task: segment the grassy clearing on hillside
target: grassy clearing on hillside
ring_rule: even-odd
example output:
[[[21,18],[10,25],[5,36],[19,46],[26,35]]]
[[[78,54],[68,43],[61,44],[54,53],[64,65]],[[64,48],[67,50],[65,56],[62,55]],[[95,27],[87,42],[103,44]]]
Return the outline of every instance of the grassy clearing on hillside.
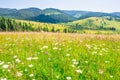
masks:
[[[20,22],[31,23],[33,28],[36,28],[40,27],[45,28],[43,27],[48,27],[49,30],[53,29],[51,28],[53,27],[56,29],[54,30],[60,29],[60,33],[61,32],[66,28],[68,28],[68,26],[57,24],[45,23],[32,21],[22,20],[17,20],[15,21]]]
[[[119,80],[120,78],[120,35],[90,35],[84,34],[82,35],[78,34],[74,34],[54,33],[0,33],[0,79],[3,80],[54,80]]]
[[[50,28],[55,27],[55,29],[60,29],[61,31],[65,28],[68,28],[68,26],[57,24],[46,23],[40,22],[31,21],[23,20],[15,20],[18,22],[22,22],[29,23],[33,24],[33,28],[35,28],[39,26],[46,27],[44,26],[48,26]]]
[[[72,22],[73,24],[77,24],[77,23],[85,27],[92,27],[93,29],[99,26],[103,26],[104,28],[108,28],[113,27],[117,29],[115,30],[120,30],[120,22],[113,20],[108,20],[105,18],[96,17],[93,17],[85,19]]]
[[[113,19],[111,20],[109,20],[109,17],[92,17],[84,19],[71,22],[67,23],[66,25],[70,26],[70,28],[78,31],[78,33],[87,33],[92,34],[90,33],[95,34],[120,34],[120,22]]]

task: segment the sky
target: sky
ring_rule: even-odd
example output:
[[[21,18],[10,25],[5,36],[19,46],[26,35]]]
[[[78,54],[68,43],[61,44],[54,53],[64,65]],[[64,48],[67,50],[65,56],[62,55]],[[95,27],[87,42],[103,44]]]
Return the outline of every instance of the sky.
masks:
[[[63,10],[82,10],[89,11],[104,12],[109,12],[107,13],[112,12],[120,12],[120,0],[0,0],[0,8],[14,8],[19,9],[32,7],[36,7],[41,9],[50,8],[55,8]]]

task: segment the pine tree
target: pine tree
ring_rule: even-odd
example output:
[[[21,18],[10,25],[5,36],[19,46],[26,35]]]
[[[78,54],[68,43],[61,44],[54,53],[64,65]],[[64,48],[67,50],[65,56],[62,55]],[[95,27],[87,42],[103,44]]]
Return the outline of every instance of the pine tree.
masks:
[[[0,27],[2,31],[5,31],[6,29],[5,22],[5,18],[3,16],[0,21]]]
[[[51,32],[55,32],[54,26],[53,28],[52,26]]]
[[[62,31],[65,33],[67,33],[67,29],[66,28]]]

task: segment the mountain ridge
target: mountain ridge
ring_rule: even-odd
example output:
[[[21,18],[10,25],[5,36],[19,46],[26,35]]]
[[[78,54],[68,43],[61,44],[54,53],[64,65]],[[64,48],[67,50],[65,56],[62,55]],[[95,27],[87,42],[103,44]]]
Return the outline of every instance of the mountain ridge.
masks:
[[[77,20],[83,19],[91,17],[101,17],[108,16],[112,18],[120,18],[120,12],[115,12],[109,13],[101,12],[85,11],[81,10],[83,11],[77,10],[63,10],[52,8],[41,9],[33,7],[29,7],[31,8],[16,9],[4,8],[0,8],[0,16],[3,16],[13,18],[19,19],[30,20],[42,22],[55,23],[71,22]]]

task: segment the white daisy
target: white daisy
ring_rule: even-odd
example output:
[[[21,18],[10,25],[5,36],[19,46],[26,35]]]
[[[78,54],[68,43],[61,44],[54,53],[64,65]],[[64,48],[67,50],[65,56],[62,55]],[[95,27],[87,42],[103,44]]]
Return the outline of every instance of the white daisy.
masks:
[[[113,78],[113,75],[110,75],[110,78]]]
[[[69,55],[71,54],[66,54],[67,57],[71,56]]]
[[[19,63],[21,62],[20,59],[16,59],[15,61]]]
[[[35,74],[30,74],[29,77],[33,77],[34,75]]]
[[[78,73],[82,74],[83,71],[81,70],[75,70],[76,73]]]
[[[28,57],[27,59],[28,61],[33,59],[31,58],[33,57]]]
[[[18,57],[16,55],[12,57],[14,58],[14,59]]]
[[[16,73],[18,77],[21,77],[23,74],[20,72],[18,72]]]
[[[9,67],[10,66],[6,64],[1,67],[5,69]]]
[[[33,67],[33,64],[29,64],[31,65],[28,65],[28,67]]]
[[[0,80],[7,80],[7,78],[1,78]]]
[[[3,65],[4,63],[5,62],[0,62],[0,65]]]
[[[73,79],[69,76],[65,78],[67,79],[65,80],[69,80]]]

